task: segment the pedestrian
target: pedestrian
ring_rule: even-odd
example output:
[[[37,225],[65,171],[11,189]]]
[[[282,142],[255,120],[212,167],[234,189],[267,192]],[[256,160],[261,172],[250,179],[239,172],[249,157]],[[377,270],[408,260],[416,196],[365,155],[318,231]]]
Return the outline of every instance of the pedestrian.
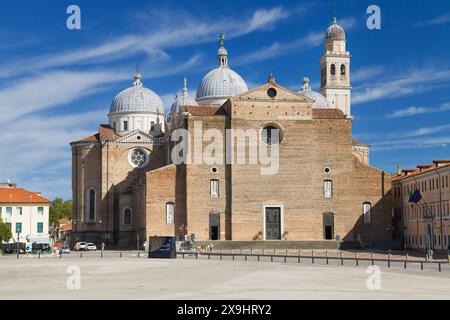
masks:
[[[101,247],[102,253],[105,249],[105,244],[103,241],[101,244]]]

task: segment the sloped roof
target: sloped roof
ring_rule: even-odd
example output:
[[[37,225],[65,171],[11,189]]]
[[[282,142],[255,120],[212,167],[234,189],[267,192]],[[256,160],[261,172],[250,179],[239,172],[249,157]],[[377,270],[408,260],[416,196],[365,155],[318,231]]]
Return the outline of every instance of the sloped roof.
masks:
[[[27,190],[20,188],[10,187],[12,188],[0,188],[0,203],[44,203],[49,204],[52,202],[47,199],[42,197],[39,193],[27,191]]]

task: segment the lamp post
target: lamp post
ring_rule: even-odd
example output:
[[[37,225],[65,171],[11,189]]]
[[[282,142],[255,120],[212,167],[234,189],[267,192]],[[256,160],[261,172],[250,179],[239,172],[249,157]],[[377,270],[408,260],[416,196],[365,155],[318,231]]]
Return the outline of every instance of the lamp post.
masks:
[[[16,256],[18,260],[19,258],[19,244],[20,238],[20,234],[18,231],[17,236],[17,241],[16,252]]]

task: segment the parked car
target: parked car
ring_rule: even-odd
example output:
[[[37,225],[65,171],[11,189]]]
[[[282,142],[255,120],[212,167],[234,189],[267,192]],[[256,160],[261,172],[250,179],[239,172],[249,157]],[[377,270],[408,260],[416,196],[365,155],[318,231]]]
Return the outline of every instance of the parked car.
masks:
[[[75,250],[78,251],[86,251],[87,249],[87,243],[85,242],[77,242],[75,246]]]
[[[62,248],[61,246],[59,250],[61,254],[70,254],[70,248],[67,246],[63,246]]]
[[[87,243],[87,250],[90,251],[96,251],[97,249],[96,245],[93,243]]]

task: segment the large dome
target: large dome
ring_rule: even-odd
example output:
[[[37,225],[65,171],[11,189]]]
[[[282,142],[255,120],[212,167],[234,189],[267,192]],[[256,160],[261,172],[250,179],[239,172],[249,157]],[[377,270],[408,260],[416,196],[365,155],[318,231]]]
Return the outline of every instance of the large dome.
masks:
[[[227,99],[247,91],[249,90],[245,82],[240,75],[228,67],[228,53],[224,46],[224,37],[221,33],[220,40],[220,47],[218,50],[217,55],[219,66],[208,73],[202,80],[197,90],[196,98],[198,103],[203,105],[212,104],[221,104]]]
[[[316,109],[325,109],[334,108],[321,93],[311,90],[311,88],[309,85],[309,78],[305,77],[303,81],[303,86],[299,93],[300,94],[313,100],[314,100],[313,106],[312,107]]]
[[[338,24],[337,25],[336,17],[333,18],[333,23],[329,26],[325,33],[325,39],[336,40],[345,40],[345,32],[343,28]]]
[[[224,97],[228,98],[242,93],[248,91],[248,88],[245,82],[241,77],[241,76],[231,69],[227,67],[220,66],[211,71],[204,77],[197,90],[197,94],[196,96],[197,100],[201,100],[203,98],[208,98],[215,97],[220,98]]]
[[[126,89],[121,92],[116,96],[111,104],[110,109],[110,114],[122,112],[134,112],[157,113],[164,113],[164,106],[162,101],[160,97],[153,91],[143,86],[140,80],[141,78],[140,74],[137,73],[135,76],[135,81],[132,87]]]
[[[198,106],[198,105],[197,101],[190,96],[189,97],[187,86],[187,81],[185,77],[184,80],[184,84],[183,91],[182,95],[175,100],[171,107],[171,113],[176,113],[180,112],[180,108],[183,106]]]

